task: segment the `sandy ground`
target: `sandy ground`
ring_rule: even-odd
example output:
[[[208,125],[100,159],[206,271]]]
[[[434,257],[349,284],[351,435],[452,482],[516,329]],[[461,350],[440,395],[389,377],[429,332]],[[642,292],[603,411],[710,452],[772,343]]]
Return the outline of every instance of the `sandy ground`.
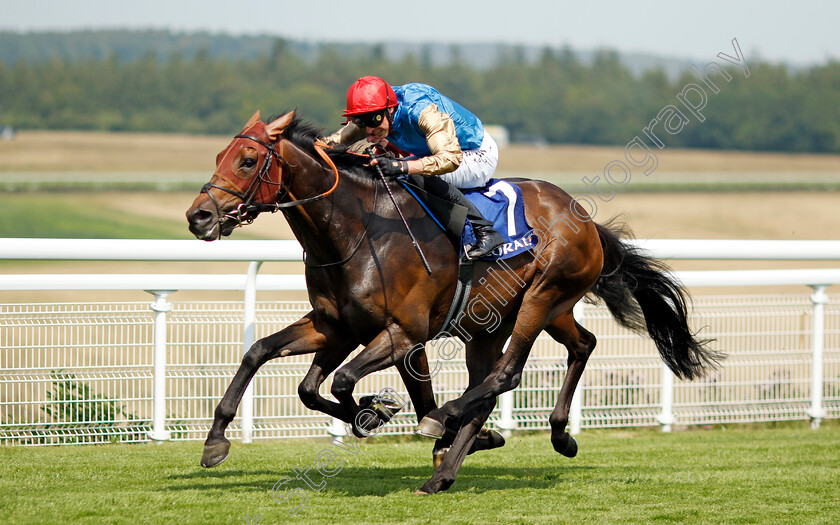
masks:
[[[695,238],[718,239],[784,239],[801,240],[840,239],[840,192],[760,192],[756,193],[635,193],[617,194],[610,202],[600,202],[594,219],[602,223],[614,216],[621,215],[639,239]],[[197,271],[209,274],[246,273],[247,263],[49,262],[9,262],[2,265],[2,273],[190,273]],[[91,195],[92,205],[118,207],[133,214],[182,221],[186,229],[184,213],[196,195],[192,193],[123,192]],[[838,262],[674,261],[671,266],[680,270],[715,269],[813,268],[838,267]],[[263,215],[253,224],[234,232],[232,239],[293,239],[292,234],[282,215]],[[0,292],[0,301],[34,300],[39,301],[78,301],[77,292]],[[302,263],[268,263],[260,271],[264,273],[302,273]],[[142,291],[121,294],[95,292],[90,300],[107,299],[145,300],[151,297]],[[696,294],[723,293],[754,293],[757,289],[715,289],[696,290]],[[178,292],[178,300],[200,299],[210,295],[204,292]],[[213,296],[233,300],[239,300],[242,294],[231,292]],[[782,289],[797,293],[805,292],[807,287]],[[293,299],[305,300],[305,294],[293,294]]]
[[[30,172],[47,171],[51,172],[140,171],[197,171],[206,170],[212,174],[216,154],[230,142],[230,137],[152,134],[30,131],[20,131],[12,141],[0,141],[0,172]]]
[[[840,155],[775,153],[666,148],[650,151],[657,159],[656,172],[777,172],[781,171],[798,172],[832,172],[840,175]],[[616,160],[626,161],[624,147],[567,145],[542,147],[514,145],[501,151],[499,165],[499,171],[566,171],[570,172],[587,171],[600,172],[610,162]],[[640,161],[642,153],[634,148],[634,154]]]
[[[776,239],[840,239],[840,192],[779,192],[712,193],[619,193],[608,202],[598,201],[594,217],[599,223],[621,214],[638,238]],[[110,172],[206,172],[208,180],[216,153],[228,144],[230,137],[151,134],[110,134],[75,132],[23,132],[12,141],[0,141],[0,174],[47,172],[105,173]],[[805,175],[840,179],[840,155],[789,154],[665,149],[656,152],[658,167],[654,177],[661,179],[717,175],[743,177],[764,173],[777,177]],[[569,146],[536,147],[512,146],[503,150],[498,173],[529,172],[538,179],[543,172],[576,181],[581,173],[600,174],[609,161],[624,158],[623,147]],[[2,273],[96,273],[169,272],[245,273],[245,263],[210,263],[195,265],[180,263],[119,263],[13,262],[0,265]],[[141,217],[165,218],[186,225],[184,214],[197,194],[184,192],[108,192],[85,195],[90,206],[109,207]],[[281,214],[262,216],[253,224],[235,232],[232,239],[289,239],[293,237]],[[678,269],[804,267],[802,262],[787,263],[679,261],[672,265]],[[303,268],[301,263],[276,263],[263,265],[264,273],[299,273]],[[79,300],[75,292],[52,292],[52,300]],[[838,263],[807,263],[807,267],[837,267]],[[147,298],[148,294],[138,292],[121,296]],[[10,300],[10,292],[0,292],[0,301]],[[201,294],[180,292],[180,296]],[[240,294],[226,294],[236,300]]]
[[[618,194],[608,202],[599,201],[595,216],[596,222],[603,222],[616,215],[622,215],[639,238],[780,239],[840,239],[840,192],[756,192],[752,193],[632,193]],[[115,200],[124,209],[133,213],[184,221],[184,213],[197,194],[179,192],[164,194],[133,192],[113,197],[102,196],[97,204],[113,206]],[[267,239],[292,239],[292,234],[281,214],[261,216],[255,223],[235,232],[232,238],[247,236]]]
[[[232,139],[227,136],[31,131],[20,131],[12,141],[0,141],[0,172],[76,171],[203,171],[212,172],[215,157]],[[833,172],[840,175],[840,155],[770,153],[709,150],[666,149],[651,152],[657,157],[659,171],[674,172]],[[565,145],[543,147],[512,145],[501,151],[499,170],[505,172],[600,172],[609,161],[624,159],[624,147]]]

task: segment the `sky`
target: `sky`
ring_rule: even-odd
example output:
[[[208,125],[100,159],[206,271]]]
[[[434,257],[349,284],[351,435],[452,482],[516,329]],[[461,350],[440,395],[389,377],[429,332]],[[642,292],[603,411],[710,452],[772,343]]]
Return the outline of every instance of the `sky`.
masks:
[[[624,52],[639,52],[701,61],[714,59],[719,52],[732,52],[731,39],[736,38],[747,58],[802,65],[821,64],[830,59],[840,60],[840,2],[833,0],[775,0],[753,1],[723,0],[668,1],[664,0],[606,1],[582,0],[474,0],[461,2],[433,0],[362,2],[355,0],[234,0],[143,0],[139,2],[122,2],[111,0],[0,0],[0,30],[31,31],[89,29],[167,29],[187,32],[206,31],[236,35],[273,35],[313,42],[374,42],[393,41],[463,43],[502,43],[557,46],[568,45],[577,50],[609,48]]]

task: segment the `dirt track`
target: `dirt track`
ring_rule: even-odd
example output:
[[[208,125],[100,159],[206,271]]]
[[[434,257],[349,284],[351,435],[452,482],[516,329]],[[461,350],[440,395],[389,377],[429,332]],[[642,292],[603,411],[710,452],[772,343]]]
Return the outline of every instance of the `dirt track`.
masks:
[[[777,192],[697,193],[619,193],[609,202],[599,202],[595,218],[599,223],[621,213],[639,238],[780,239],[840,239],[840,192]],[[0,171],[82,171],[95,174],[101,170],[202,171],[210,175],[215,154],[230,140],[224,137],[191,137],[163,135],[21,132],[14,141],[0,142]],[[689,177],[697,173],[725,172],[728,176],[762,171],[776,174],[818,173],[823,177],[840,177],[840,156],[681,150],[657,151],[659,166],[657,177]],[[600,173],[608,162],[623,155],[623,148],[572,146],[558,146],[547,148],[513,146],[502,151],[499,171],[530,171],[537,177],[541,171],[564,172],[574,177],[581,172]],[[110,207],[136,216],[140,224],[143,217],[164,218],[186,226],[184,214],[196,193],[174,192],[109,192],[85,195],[89,206]],[[3,273],[47,273],[68,271],[83,272],[186,272],[192,270],[176,263],[72,263],[5,263]],[[282,215],[263,216],[245,231],[236,231],[232,238],[291,239],[291,233]],[[804,263],[717,263],[688,261],[673,264],[679,269],[802,267]],[[263,272],[279,273],[299,272],[302,267],[298,262],[265,266]],[[204,272],[245,272],[237,265],[208,264],[200,266]],[[808,267],[837,267],[836,263],[808,263]],[[47,156],[43,150],[43,143],[50,143]],[[5,294],[0,294],[0,300],[10,300]]]
[[[230,136],[72,132],[20,131],[13,141],[0,141],[0,172],[9,171],[35,172],[40,171],[204,171],[211,172],[216,154],[230,142]],[[666,149],[654,151],[658,161],[658,170],[672,172],[827,172],[840,173],[840,155],[802,154],[708,150]],[[501,151],[499,170],[507,172],[600,172],[609,161],[624,158],[624,147],[567,145],[544,147],[512,145]]]
[[[618,194],[609,202],[599,202],[595,220],[601,223],[616,215],[623,214],[638,238],[801,239],[840,239],[840,194],[832,192],[757,192],[753,193],[634,193]],[[163,194],[129,192],[109,197],[103,201],[118,202],[125,210],[135,214],[169,218],[174,221],[185,221],[184,213],[196,195],[182,192]],[[247,228],[247,233],[267,239],[291,239],[291,232],[280,214],[263,216]],[[232,238],[238,237],[238,230]]]

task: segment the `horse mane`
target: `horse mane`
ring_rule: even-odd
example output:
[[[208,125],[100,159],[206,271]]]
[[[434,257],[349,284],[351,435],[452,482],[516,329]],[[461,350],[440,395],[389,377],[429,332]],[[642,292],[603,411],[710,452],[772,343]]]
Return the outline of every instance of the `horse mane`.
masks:
[[[308,121],[296,115],[292,121],[282,133],[283,137],[313,156],[320,160],[314,146],[318,139],[325,136],[323,129]],[[348,152],[349,145],[337,145],[325,150],[337,167],[349,170],[360,167],[368,162],[368,157]],[[288,111],[279,115],[270,117],[267,122],[271,122],[289,113]]]

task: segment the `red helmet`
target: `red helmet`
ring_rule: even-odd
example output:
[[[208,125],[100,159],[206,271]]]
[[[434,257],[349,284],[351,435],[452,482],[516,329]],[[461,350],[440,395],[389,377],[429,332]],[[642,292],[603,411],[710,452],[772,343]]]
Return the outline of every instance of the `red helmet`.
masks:
[[[398,104],[397,97],[392,87],[381,78],[373,76],[367,76],[359,79],[350,86],[347,93],[346,108],[343,113],[344,116],[349,116],[362,114],[397,106]]]

